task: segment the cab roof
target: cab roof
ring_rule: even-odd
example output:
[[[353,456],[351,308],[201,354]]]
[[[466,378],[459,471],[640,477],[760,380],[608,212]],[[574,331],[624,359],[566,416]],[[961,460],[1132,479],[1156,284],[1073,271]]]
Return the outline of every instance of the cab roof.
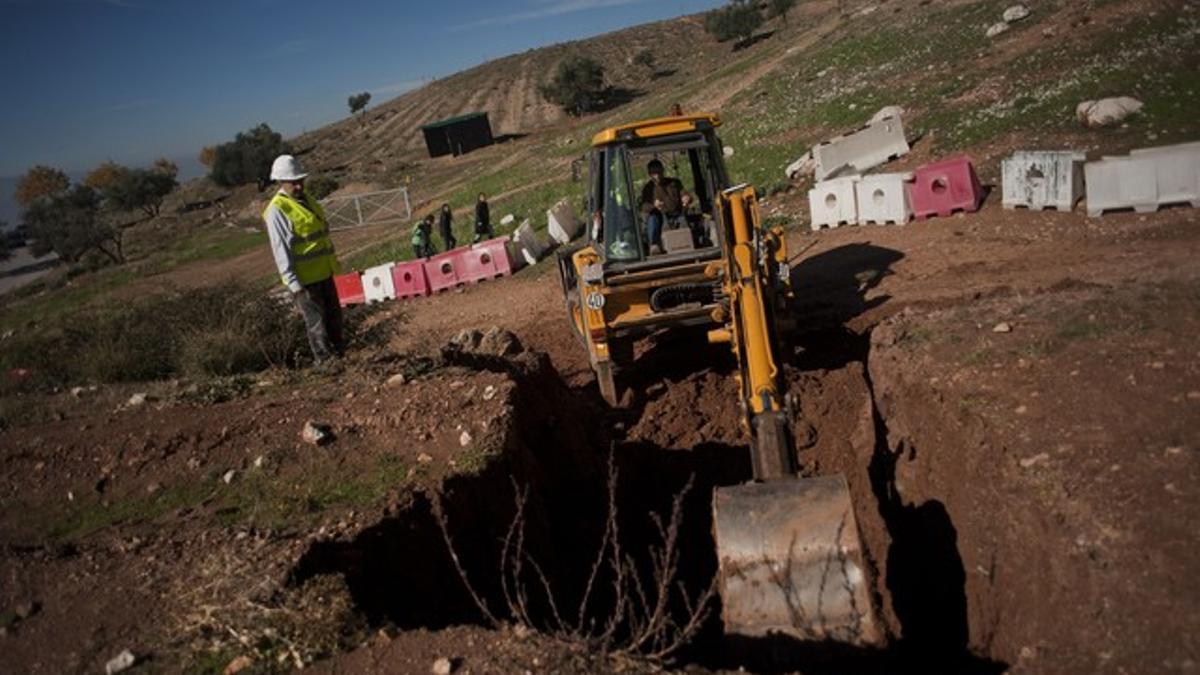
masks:
[[[696,131],[703,128],[714,128],[722,125],[719,116],[712,113],[698,113],[700,114],[663,117],[645,120],[606,129],[593,136],[592,147],[598,147],[633,138],[652,138]]]

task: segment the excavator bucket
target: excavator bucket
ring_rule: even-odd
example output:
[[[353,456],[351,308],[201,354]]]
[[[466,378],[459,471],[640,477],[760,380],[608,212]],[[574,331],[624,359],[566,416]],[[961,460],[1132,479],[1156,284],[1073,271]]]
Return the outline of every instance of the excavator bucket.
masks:
[[[780,634],[806,641],[835,641],[864,646],[879,645],[883,639],[872,609],[856,522],[845,477],[838,475],[813,478],[784,478],[715,490],[713,505],[715,536],[719,561],[719,584],[725,633],[756,637]]]

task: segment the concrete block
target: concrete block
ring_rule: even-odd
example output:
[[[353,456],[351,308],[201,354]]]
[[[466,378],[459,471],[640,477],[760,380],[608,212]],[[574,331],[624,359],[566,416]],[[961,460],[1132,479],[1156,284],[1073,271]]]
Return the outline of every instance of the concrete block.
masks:
[[[366,269],[361,276],[365,293],[365,299],[367,303],[378,302],[395,299],[395,291],[391,271],[394,266],[394,262]]]
[[[339,303],[343,307],[354,304],[360,304],[365,302],[365,293],[361,275],[356,272],[333,276]]]
[[[947,217],[957,211],[974,212],[980,208],[986,195],[975,171],[971,160],[966,154],[919,167],[916,171],[911,192],[914,215],[922,219],[936,216]]]
[[[530,221],[526,218],[513,234],[512,240],[523,261],[529,265],[534,265],[548,254],[552,247],[533,229]]]
[[[860,173],[908,153],[910,149],[899,117],[885,117],[879,121],[867,125],[852,133],[829,140],[814,147],[811,151],[816,162],[815,179],[819,181],[845,173]]]
[[[1200,208],[1200,141],[1181,144],[1133,150],[1130,156],[1140,158],[1144,157],[1153,158],[1154,163],[1159,205],[1187,203],[1194,207]]]
[[[1036,210],[1052,208],[1062,211],[1071,211],[1076,203],[1084,194],[1083,162],[1087,159],[1085,153],[1078,151],[1017,151],[1012,157],[1002,160],[1002,206],[1010,210],[1020,207]]]
[[[1099,161],[1089,162],[1085,165],[1085,178],[1087,185],[1087,211],[1089,217],[1098,217],[1106,211],[1132,208],[1139,213],[1155,212],[1160,205],[1155,162],[1153,155],[1132,155],[1127,157],[1106,157]]]
[[[672,230],[666,230],[662,234],[663,247],[667,253],[671,253],[695,250],[695,245],[693,235],[691,229],[686,227],[682,227]]]
[[[861,179],[856,175],[823,181],[815,185],[809,192],[812,229],[823,227],[837,227],[843,224],[858,224],[858,214],[855,190],[856,183]]]
[[[408,262],[395,264],[392,270],[392,275],[395,298],[400,299],[415,297],[424,297],[431,293],[422,260]]]
[[[567,244],[582,234],[584,225],[576,216],[568,201],[565,199],[558,202],[554,207],[547,211],[548,227],[548,232],[551,238],[561,244]]]
[[[906,224],[914,217],[911,199],[911,182],[915,174],[907,172],[863,176],[855,186],[858,222],[862,224],[872,223],[881,224]]]

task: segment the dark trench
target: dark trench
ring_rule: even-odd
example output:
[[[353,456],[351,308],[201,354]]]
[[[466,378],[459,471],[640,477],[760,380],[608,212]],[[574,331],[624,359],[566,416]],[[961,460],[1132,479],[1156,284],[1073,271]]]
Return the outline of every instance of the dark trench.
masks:
[[[690,480],[693,485],[684,502],[677,579],[693,598],[709,585],[718,567],[712,532],[711,498],[714,488],[739,484],[751,479],[748,449],[709,442],[686,450],[624,440],[620,429],[641,414],[641,402],[625,410],[609,410],[592,387],[571,390],[557,375],[546,356],[527,353],[514,359],[457,355],[451,364],[507,372],[518,381],[517,429],[504,453],[476,475],[457,475],[446,480],[439,496],[454,548],[470,583],[492,613],[507,620],[500,570],[505,536],[513,522],[518,492],[528,489],[524,547],[546,574],[558,613],[573,618],[602,538],[607,516],[607,463],[610,453],[618,473],[618,519],[624,552],[634,557],[637,568],[650,572],[649,550],[659,543],[651,514],[669,518],[673,498]],[[1008,665],[969,652],[964,570],[951,517],[941,501],[905,504],[895,489],[895,465],[910,448],[888,448],[886,420],[875,406],[876,445],[868,471],[876,504],[855,504],[856,510],[877,508],[889,532],[885,584],[901,628],[883,648],[861,648],[833,642],[808,642],[781,636],[753,639],[722,635],[719,596],[713,601],[708,621],[673,663],[770,673],[915,672],[999,673]],[[418,495],[351,540],[316,542],[292,570],[293,585],[322,574],[342,574],[359,609],[371,625],[435,629],[487,622],[459,577],[428,495]],[[807,282],[797,290],[820,290],[825,300],[797,341],[793,366],[804,372],[861,363],[874,398],[868,367],[870,335],[845,329],[847,322],[869,307],[862,275],[872,272],[876,284],[900,254],[877,247],[856,245],[809,258],[793,273]],[[706,367],[729,373],[734,367],[728,354],[704,353],[702,358],[660,357],[651,349],[638,360],[639,378],[675,381]],[[551,630],[557,621],[551,604],[527,565],[523,582],[529,590],[529,610],[536,629]],[[591,622],[604,622],[616,599],[603,589],[594,594],[585,614]],[[670,605],[676,616],[686,611],[678,598]]]

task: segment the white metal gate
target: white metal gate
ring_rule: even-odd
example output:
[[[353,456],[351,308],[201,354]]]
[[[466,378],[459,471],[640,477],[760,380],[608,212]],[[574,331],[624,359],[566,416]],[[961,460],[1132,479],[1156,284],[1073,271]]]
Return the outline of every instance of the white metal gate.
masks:
[[[390,190],[331,198],[322,202],[331,231],[363,226],[391,223],[410,219],[412,211],[407,188],[402,187]]]

